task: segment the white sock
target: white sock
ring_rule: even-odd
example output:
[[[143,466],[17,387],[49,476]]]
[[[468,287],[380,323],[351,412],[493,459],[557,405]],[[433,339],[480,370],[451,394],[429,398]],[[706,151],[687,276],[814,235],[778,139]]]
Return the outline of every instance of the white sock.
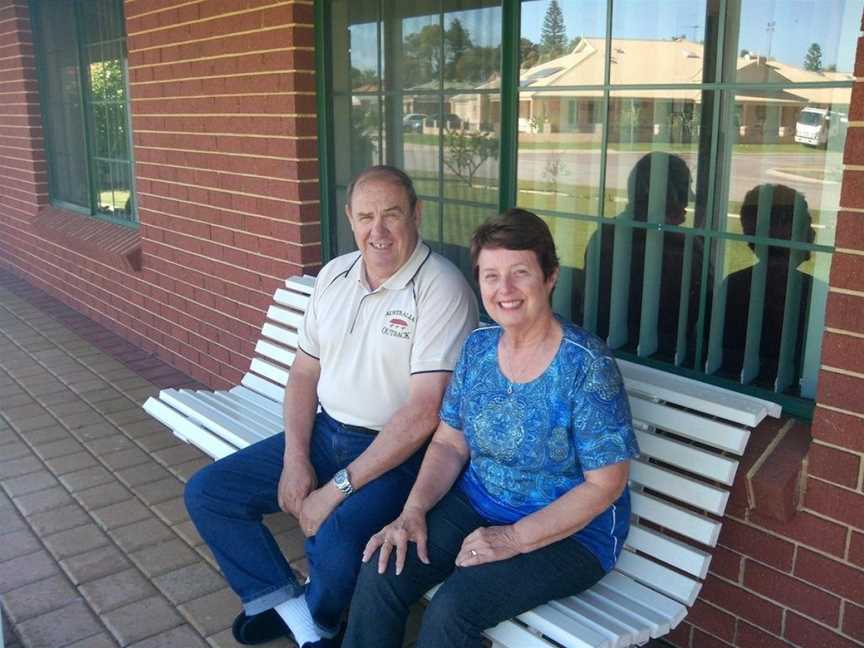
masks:
[[[291,631],[298,645],[302,648],[305,644],[314,642],[323,638],[313,620],[304,593],[278,605],[274,608]]]

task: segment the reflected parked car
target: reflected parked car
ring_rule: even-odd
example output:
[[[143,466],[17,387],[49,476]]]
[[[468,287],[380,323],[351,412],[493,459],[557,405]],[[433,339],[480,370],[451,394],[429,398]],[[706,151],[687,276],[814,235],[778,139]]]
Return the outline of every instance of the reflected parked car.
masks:
[[[444,116],[444,128],[453,130],[454,129],[458,129],[462,126],[462,122],[458,115],[451,113],[446,113]],[[437,113],[428,116],[425,120],[425,126],[428,127],[437,128],[441,119],[441,115]]]
[[[410,132],[421,132],[423,127],[424,120],[427,118],[427,115],[422,113],[411,113],[403,116],[403,130]]]

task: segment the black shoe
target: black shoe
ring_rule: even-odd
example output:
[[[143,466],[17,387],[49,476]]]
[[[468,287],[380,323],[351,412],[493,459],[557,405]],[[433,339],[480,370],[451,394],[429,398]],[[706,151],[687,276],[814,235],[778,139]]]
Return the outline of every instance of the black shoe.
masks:
[[[255,645],[264,643],[287,636],[293,638],[289,629],[275,609],[270,609],[249,617],[243,611],[237,616],[232,626],[232,632],[235,639],[238,643],[246,645]]]

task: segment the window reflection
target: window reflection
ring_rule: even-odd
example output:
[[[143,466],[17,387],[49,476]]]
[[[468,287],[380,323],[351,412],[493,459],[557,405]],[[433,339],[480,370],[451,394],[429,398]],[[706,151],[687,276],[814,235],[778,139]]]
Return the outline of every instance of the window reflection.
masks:
[[[698,83],[703,81],[703,75],[710,79],[710,74],[703,71],[705,66],[706,0],[616,0],[613,6],[612,29],[612,47],[610,63],[610,82],[614,84],[635,83]]]
[[[763,82],[772,80],[774,74],[792,72],[799,75],[796,81],[836,80],[834,73],[851,73],[864,1],[858,0],[798,0],[794,2],[778,2],[774,0],[741,0],[740,19],[736,50],[739,54],[736,80],[746,82]]]
[[[554,3],[549,0],[522,1],[521,14],[520,62],[520,87],[543,87],[543,80],[555,75],[557,85],[582,85],[603,83],[605,51],[607,0],[560,0]]]

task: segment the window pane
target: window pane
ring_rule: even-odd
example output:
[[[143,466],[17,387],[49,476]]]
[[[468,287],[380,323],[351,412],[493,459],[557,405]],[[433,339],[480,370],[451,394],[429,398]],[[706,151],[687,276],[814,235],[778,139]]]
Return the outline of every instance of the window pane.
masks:
[[[798,0],[789,4],[772,0],[741,0],[740,25],[735,51],[738,56],[733,77],[739,82],[752,83],[777,82],[817,82],[850,80],[864,2],[860,0]]]
[[[379,26],[376,3],[351,2],[350,7],[349,40],[351,88],[356,91],[376,91],[380,89],[378,31]]]
[[[525,0],[521,6],[520,72],[520,87],[527,89],[594,84],[603,84],[606,50],[607,0],[561,0],[554,4],[549,0]]]
[[[806,199],[816,232],[816,243],[833,246],[842,175],[842,155],[848,124],[848,110],[851,88],[826,89],[822,88],[789,88],[769,92],[773,97],[751,97],[741,88],[735,98],[734,147],[730,162],[729,207],[720,228],[733,233],[742,233],[739,208],[749,190],[763,184],[782,184],[798,191]]]
[[[470,94],[466,93],[447,97],[443,100],[450,110],[442,117],[436,114],[426,119],[426,126],[434,132],[439,131],[443,134],[443,145],[444,193],[445,197],[497,205],[498,197],[498,172],[500,120],[499,103],[487,94]]]
[[[71,4],[58,0],[49,0],[38,4],[36,14],[38,27],[41,79],[40,93],[44,112],[43,119],[49,151],[48,160],[49,181],[52,199],[90,208],[88,188],[84,119],[77,40],[75,30],[68,27],[75,24],[74,10]]]
[[[614,84],[686,84],[702,82],[706,60],[704,37],[706,30],[706,0],[615,0],[613,12],[610,82]]]
[[[440,90],[443,53],[443,43],[439,10],[440,2],[420,2],[420,7],[401,3],[397,4],[397,10],[401,13],[393,17],[396,32],[401,32],[400,50],[394,58],[394,80],[401,89],[417,89]]]
[[[694,187],[693,180],[697,175],[700,156],[699,124],[701,112],[701,91],[679,90],[611,92],[609,114],[609,149],[615,153],[607,156],[604,216],[685,227],[698,226],[695,207],[692,203]],[[661,99],[662,94],[678,95],[673,99]],[[702,151],[703,158],[709,151]]]
[[[401,151],[401,166],[415,181],[417,192],[423,195],[440,197],[441,193],[440,179],[439,154],[441,142],[441,130],[433,125],[435,115],[443,113],[442,99],[440,95],[423,94],[425,95],[406,95],[402,96]],[[393,160],[395,164],[400,165],[399,160]]]
[[[599,208],[600,184],[600,168],[603,128],[603,99],[601,91],[520,92],[518,129],[519,133],[518,162],[518,205],[529,209],[548,210],[597,216]]]
[[[501,3],[493,0],[446,0],[445,5],[443,42],[444,46],[443,71],[443,81],[445,88],[451,89],[466,88],[486,89],[500,87]]]

